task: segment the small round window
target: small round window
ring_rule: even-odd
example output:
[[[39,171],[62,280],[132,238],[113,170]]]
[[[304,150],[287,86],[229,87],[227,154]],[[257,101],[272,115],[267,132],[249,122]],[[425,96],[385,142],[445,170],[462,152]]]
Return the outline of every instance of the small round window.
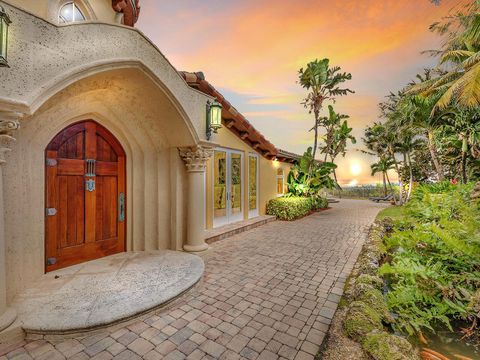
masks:
[[[74,2],[69,2],[61,7],[59,14],[59,22],[62,23],[69,23],[73,22],[84,21],[85,17],[81,11],[78,7]]]

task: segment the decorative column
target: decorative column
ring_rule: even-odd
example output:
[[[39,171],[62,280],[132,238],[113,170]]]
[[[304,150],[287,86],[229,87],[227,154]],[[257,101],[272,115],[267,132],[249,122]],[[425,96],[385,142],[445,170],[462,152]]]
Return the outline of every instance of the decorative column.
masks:
[[[192,252],[198,252],[208,249],[208,244],[205,243],[205,216],[206,212],[205,205],[205,178],[206,166],[208,159],[213,155],[213,148],[204,146],[194,146],[194,147],[178,149],[181,157],[185,162],[188,174],[187,233],[187,242],[183,247],[185,251]]]
[[[7,308],[6,285],[6,250],[5,227],[5,219],[3,195],[5,191],[3,187],[3,175],[2,170],[3,166],[6,162],[6,153],[10,151],[15,140],[13,134],[19,127],[18,116],[8,114],[0,113],[0,332],[12,324],[16,318],[16,314],[15,310],[11,308]]]

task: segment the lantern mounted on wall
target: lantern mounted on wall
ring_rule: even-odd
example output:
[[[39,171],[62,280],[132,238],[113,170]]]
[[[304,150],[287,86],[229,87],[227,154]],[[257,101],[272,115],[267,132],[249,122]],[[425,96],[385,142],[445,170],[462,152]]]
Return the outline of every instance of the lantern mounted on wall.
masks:
[[[9,17],[2,6],[0,4],[0,66],[8,67],[7,59],[8,37],[8,28],[11,22]]]
[[[222,106],[216,99],[212,102],[208,101],[207,104],[207,123],[206,132],[207,140],[211,140],[210,139],[213,133],[217,133],[218,129],[222,128]]]

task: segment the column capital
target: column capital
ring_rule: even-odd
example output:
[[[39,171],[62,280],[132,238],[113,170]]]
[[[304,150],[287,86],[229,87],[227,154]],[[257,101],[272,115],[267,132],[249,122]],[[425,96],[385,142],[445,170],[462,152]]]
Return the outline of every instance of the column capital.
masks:
[[[207,146],[203,146],[199,145],[199,146],[188,147],[184,148],[179,148],[179,153],[180,157],[184,160],[188,172],[205,172],[208,159],[213,155],[213,147]]]
[[[0,111],[0,165],[6,163],[6,153],[11,151],[13,145],[15,141],[14,134],[20,127],[20,121],[19,121],[22,116],[22,114],[15,112],[6,112]]]

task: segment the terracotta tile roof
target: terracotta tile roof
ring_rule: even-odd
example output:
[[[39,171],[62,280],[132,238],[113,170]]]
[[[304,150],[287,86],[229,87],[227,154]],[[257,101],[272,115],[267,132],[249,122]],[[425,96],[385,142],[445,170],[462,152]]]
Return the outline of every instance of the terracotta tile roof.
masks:
[[[285,162],[290,162],[292,163],[296,161],[301,158],[301,155],[284,150],[280,149],[278,149],[277,159],[280,161]]]
[[[251,147],[265,157],[269,159],[277,158],[279,150],[262,135],[259,131],[254,128],[252,124],[227,101],[222,94],[215,89],[209,82],[205,80],[204,74],[200,72],[193,73],[187,72],[180,72],[180,73],[189,86],[215,98],[223,105],[222,114],[222,121],[225,127],[226,127]],[[293,160],[293,158],[282,157],[283,161]]]

